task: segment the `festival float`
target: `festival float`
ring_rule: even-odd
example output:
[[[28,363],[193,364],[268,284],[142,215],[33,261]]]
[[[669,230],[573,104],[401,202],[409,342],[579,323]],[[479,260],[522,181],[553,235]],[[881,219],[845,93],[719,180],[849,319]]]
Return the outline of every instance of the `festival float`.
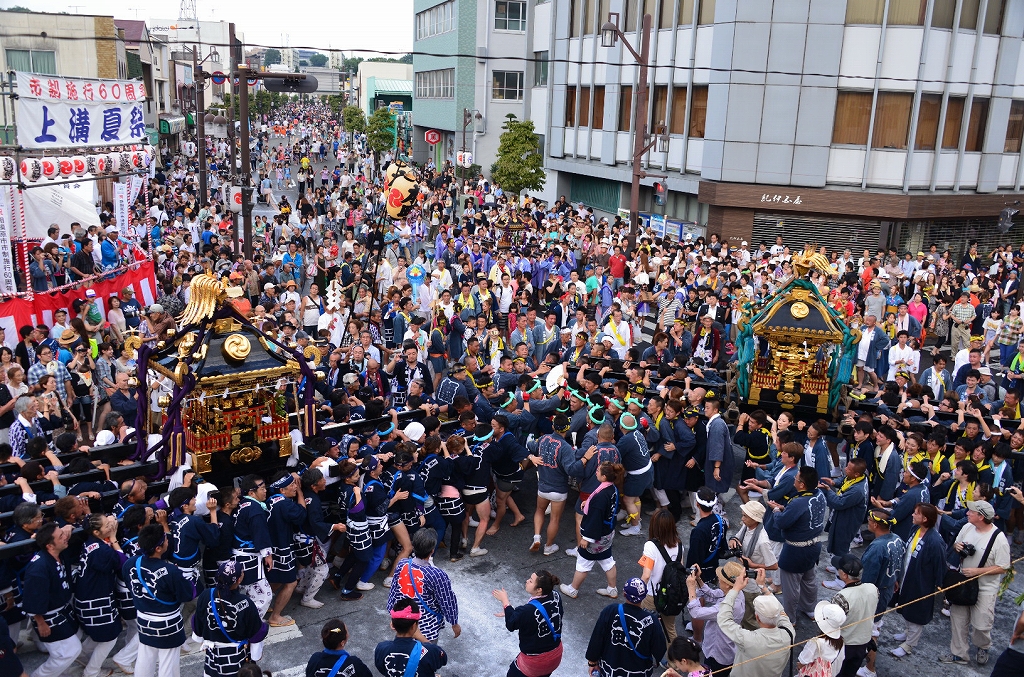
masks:
[[[837,415],[840,403],[846,396],[860,334],[859,330],[850,328],[820,294],[807,275],[813,270],[829,275],[837,274],[825,257],[810,247],[792,257],[794,276],[757,309],[748,299],[741,299],[742,317],[738,325],[736,390],[742,402],[750,406],[772,410],[793,410]]]
[[[150,389],[160,387],[159,381],[170,382],[172,392],[160,396],[158,403],[162,411],[161,439],[147,450],[146,436],[140,436],[135,457],[141,460],[156,451],[160,477],[170,474],[188,458],[191,467],[205,479],[219,485],[230,484],[232,479],[252,473],[267,475],[284,466],[293,451],[292,429],[297,429],[305,439],[317,434],[313,387],[302,387],[318,378],[314,369],[321,355],[318,346],[310,345],[302,352],[293,344],[289,346],[259,331],[243,313],[242,290],[205,273],[192,279],[190,300],[178,322],[179,329],[169,338],[154,345],[143,344],[134,336],[126,347],[137,349],[138,373],[150,375],[140,386],[137,429],[148,429]],[[297,425],[292,423],[291,415],[297,416]]]

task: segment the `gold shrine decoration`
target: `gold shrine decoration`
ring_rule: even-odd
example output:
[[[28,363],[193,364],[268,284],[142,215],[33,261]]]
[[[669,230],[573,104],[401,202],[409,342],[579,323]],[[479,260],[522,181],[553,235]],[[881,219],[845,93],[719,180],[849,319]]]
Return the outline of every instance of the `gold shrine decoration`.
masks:
[[[230,460],[232,464],[243,464],[252,462],[259,458],[262,454],[262,450],[257,447],[243,447],[232,452],[230,456]]]
[[[793,319],[801,320],[807,317],[809,313],[809,309],[806,303],[802,301],[798,301],[791,304],[790,309],[791,315],[795,318]]]
[[[190,284],[190,297],[189,302],[182,314],[178,319],[179,326],[188,326],[211,318],[216,310],[220,301],[226,298],[226,285],[212,275],[203,273],[194,277]]]
[[[247,358],[251,350],[251,344],[248,338],[240,333],[232,333],[222,342],[222,351],[224,358],[231,362],[241,363]]]

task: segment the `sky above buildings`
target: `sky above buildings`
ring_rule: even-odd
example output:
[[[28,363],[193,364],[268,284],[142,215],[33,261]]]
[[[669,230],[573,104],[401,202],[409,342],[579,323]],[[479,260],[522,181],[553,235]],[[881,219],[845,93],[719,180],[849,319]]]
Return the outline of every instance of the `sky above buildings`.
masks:
[[[308,48],[322,50],[330,48],[348,51],[378,50],[404,53],[412,50],[413,34],[412,0],[351,0],[299,6],[279,0],[197,0],[197,17],[203,21],[234,21],[237,29],[244,33],[247,46]],[[178,3],[173,0],[129,0],[124,3],[112,3],[106,0],[0,0],[0,7],[22,6],[34,11],[109,15],[116,6],[115,18],[148,20],[172,18],[178,16]]]

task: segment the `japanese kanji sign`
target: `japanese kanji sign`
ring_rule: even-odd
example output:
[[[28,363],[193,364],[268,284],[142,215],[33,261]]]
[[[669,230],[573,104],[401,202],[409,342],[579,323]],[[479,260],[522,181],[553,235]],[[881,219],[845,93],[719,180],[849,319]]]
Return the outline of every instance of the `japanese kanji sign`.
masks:
[[[147,138],[143,110],[147,94],[143,81],[77,79],[18,72],[18,140],[23,147],[37,149],[90,146],[121,145],[146,142]]]
[[[15,267],[12,258],[11,235],[14,227],[13,215],[17,212],[16,202],[17,194],[13,186],[0,186],[0,294],[12,294],[17,291],[16,282]]]

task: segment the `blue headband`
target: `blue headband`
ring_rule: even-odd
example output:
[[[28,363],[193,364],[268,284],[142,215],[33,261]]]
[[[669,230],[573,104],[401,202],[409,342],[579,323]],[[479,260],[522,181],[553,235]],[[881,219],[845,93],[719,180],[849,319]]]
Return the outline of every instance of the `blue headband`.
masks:
[[[289,474],[271,483],[270,486],[271,489],[279,490],[284,488],[291,484],[294,480],[294,477],[290,474]]]
[[[381,436],[389,434],[394,430],[394,422],[388,424],[387,428],[377,430],[376,433]]]

